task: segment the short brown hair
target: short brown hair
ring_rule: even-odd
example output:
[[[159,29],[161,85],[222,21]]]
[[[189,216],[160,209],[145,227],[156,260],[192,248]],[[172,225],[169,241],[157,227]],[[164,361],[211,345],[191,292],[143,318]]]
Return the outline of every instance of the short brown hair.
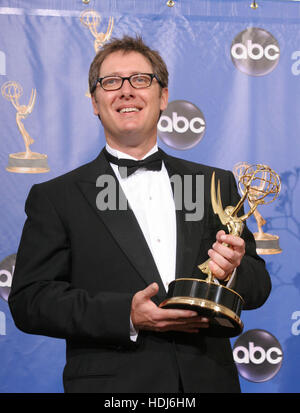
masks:
[[[162,87],[168,87],[168,71],[165,63],[160,55],[157,51],[153,50],[145,44],[140,36],[134,38],[126,35],[122,39],[114,38],[109,42],[105,43],[101,49],[99,50],[90,66],[89,75],[89,87],[91,94],[97,81],[99,74],[101,65],[106,57],[112,53],[119,51],[123,51],[125,53],[134,52],[138,52],[148,59],[152,66],[154,74],[157,76]]]

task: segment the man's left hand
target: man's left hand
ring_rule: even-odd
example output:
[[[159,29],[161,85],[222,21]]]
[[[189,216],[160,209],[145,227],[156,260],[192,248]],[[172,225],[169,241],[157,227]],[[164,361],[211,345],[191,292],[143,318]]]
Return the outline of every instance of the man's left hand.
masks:
[[[211,258],[209,266],[214,276],[220,280],[226,280],[228,276],[230,276],[236,267],[237,268],[240,264],[242,259],[245,253],[245,243],[243,239],[237,236],[227,234],[222,230],[217,233],[216,237],[216,241],[208,252],[209,257]]]

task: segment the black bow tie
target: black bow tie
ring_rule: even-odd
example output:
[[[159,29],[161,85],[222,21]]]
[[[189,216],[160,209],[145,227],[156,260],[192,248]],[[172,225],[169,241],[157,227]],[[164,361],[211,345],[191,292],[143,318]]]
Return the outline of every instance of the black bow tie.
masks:
[[[104,147],[104,154],[107,160],[119,166],[119,172],[122,178],[129,176],[133,173],[140,168],[145,168],[149,170],[157,171],[161,170],[162,164],[162,157],[160,151],[155,152],[155,153],[142,160],[120,159],[112,155]]]

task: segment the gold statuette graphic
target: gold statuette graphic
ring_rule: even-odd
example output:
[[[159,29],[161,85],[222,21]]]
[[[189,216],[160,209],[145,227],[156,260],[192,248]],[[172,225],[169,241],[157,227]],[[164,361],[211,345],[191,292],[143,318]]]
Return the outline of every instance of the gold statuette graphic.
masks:
[[[101,15],[97,11],[89,9],[91,10],[86,10],[81,13],[80,17],[80,21],[84,26],[88,28],[94,37],[95,38],[94,43],[94,49],[96,54],[104,44],[106,42],[110,39],[114,24],[114,20],[111,16],[109,19],[108,27],[105,34],[104,32],[98,32],[98,28],[100,24],[101,20]],[[91,97],[91,96],[88,90],[85,94],[87,97]]]
[[[112,33],[114,22],[114,18],[110,16],[108,26],[106,33],[100,32],[99,34],[97,30],[101,21],[101,16],[97,11],[93,10],[86,10],[80,14],[80,20],[84,26],[88,27],[95,39],[94,42],[94,49],[96,54],[101,47],[102,47],[104,43],[110,39]]]
[[[9,155],[9,161],[6,170],[10,172],[21,173],[39,173],[48,172],[49,170],[47,159],[47,155],[30,151],[30,146],[34,141],[25,128],[22,122],[32,111],[36,100],[36,89],[32,89],[30,99],[28,105],[20,105],[19,100],[23,93],[23,90],[21,85],[14,81],[8,81],[2,85],[1,90],[3,96],[12,103],[16,110],[16,122],[20,132],[24,141],[26,151],[12,154]]]
[[[209,327],[205,329],[205,334],[210,336],[223,337],[233,337],[239,335],[243,329],[243,324],[240,317],[244,301],[242,297],[234,290],[220,284],[209,269],[209,265],[210,258],[198,266],[206,279],[186,278],[178,278],[170,283],[166,299],[159,306],[163,308],[177,308],[193,310],[198,312],[198,314],[210,318]],[[218,215],[222,224],[227,227],[229,234],[240,236],[244,227],[244,223],[255,211],[258,205],[270,203],[277,198],[280,188],[280,181],[279,177],[272,169],[267,166],[258,164],[247,167],[239,177],[239,185],[242,195],[240,200],[236,206],[228,206],[224,209],[222,205],[220,185],[220,181],[218,181],[217,192],[215,186],[215,173],[212,174],[211,185],[211,202],[214,213]],[[249,211],[241,216],[237,215],[246,200],[248,201],[250,207]]]
[[[266,220],[262,216],[258,210],[256,209],[253,214],[255,218],[257,223],[258,231],[253,234],[256,242],[256,250],[258,254],[265,255],[277,254],[283,252],[279,245],[279,236],[267,233],[264,232],[262,228],[266,223]],[[240,162],[233,167],[233,172],[237,180],[239,181],[241,176],[245,173],[246,169],[250,167],[249,163],[244,162]],[[281,187],[281,183],[280,178],[277,174],[277,197],[279,194]],[[264,173],[266,179],[267,177],[267,172],[268,168],[266,165]],[[259,186],[263,185],[263,181],[261,181]],[[242,188],[240,188],[240,189],[242,193]]]

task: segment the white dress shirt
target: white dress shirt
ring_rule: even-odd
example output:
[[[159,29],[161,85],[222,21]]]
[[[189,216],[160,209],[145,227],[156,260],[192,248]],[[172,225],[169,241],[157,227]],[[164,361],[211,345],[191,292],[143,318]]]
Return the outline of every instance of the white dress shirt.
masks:
[[[161,171],[151,171],[141,168],[128,177],[122,178],[119,173],[118,166],[112,163],[110,163],[117,177],[127,199],[130,207],[133,211],[145,238],[151,252],[164,285],[167,291],[169,282],[175,279],[176,251],[176,220],[175,205],[169,175],[163,163]],[[136,159],[129,155],[111,148],[107,143],[106,147],[107,151],[117,158]],[[157,151],[157,145],[155,145],[143,159]]]
[[[163,162],[161,171],[150,171],[144,168],[140,168],[131,175],[127,177],[122,178],[119,173],[117,164],[110,163],[117,177],[127,199],[130,207],[134,213],[151,252],[166,291],[170,282],[175,279],[176,255],[176,219],[175,204],[171,185],[168,173]],[[117,158],[136,159],[131,156],[112,148],[106,143],[106,150]],[[145,156],[143,159],[155,153],[158,149],[156,144]]]

